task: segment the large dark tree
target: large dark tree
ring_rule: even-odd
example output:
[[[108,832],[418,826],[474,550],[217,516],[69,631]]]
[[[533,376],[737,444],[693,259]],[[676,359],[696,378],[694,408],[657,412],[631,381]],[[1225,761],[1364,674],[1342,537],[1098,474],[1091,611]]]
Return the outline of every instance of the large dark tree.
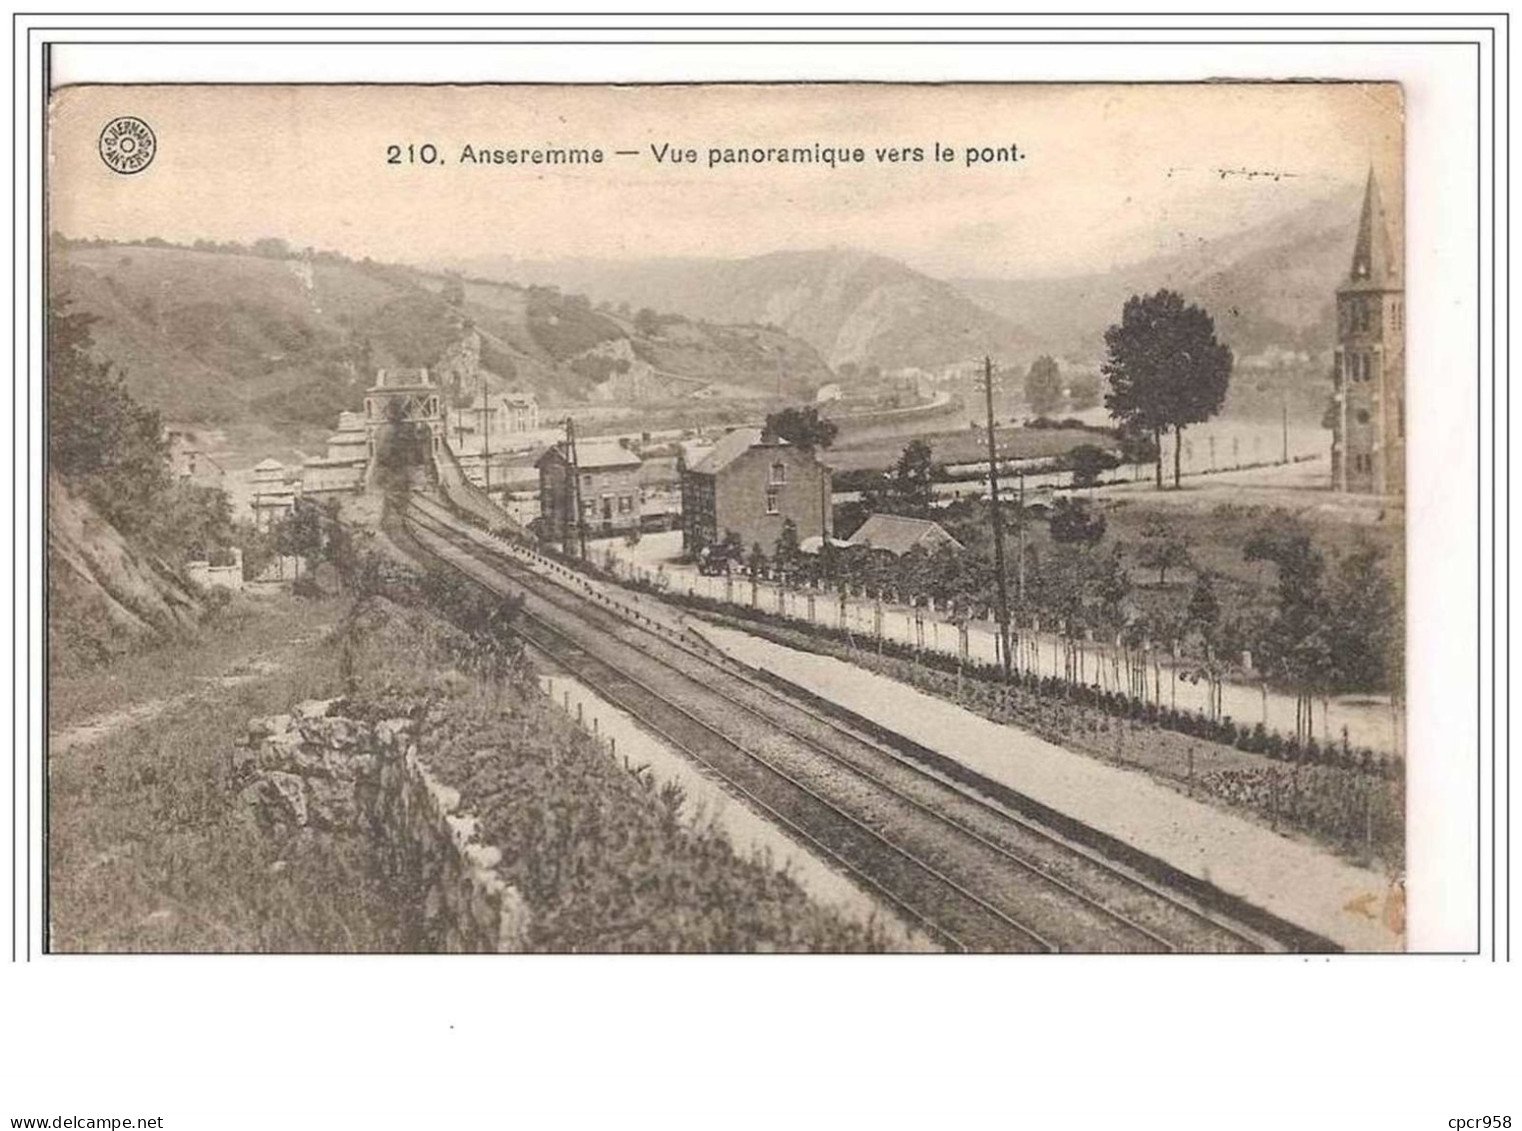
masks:
[[[1175,433],[1174,486],[1179,486],[1183,428],[1211,418],[1223,405],[1232,369],[1232,350],[1216,339],[1213,319],[1202,308],[1186,302],[1178,293],[1164,289],[1145,297],[1133,296],[1125,303],[1120,324],[1112,325],[1104,334],[1109,356],[1102,368],[1110,386],[1104,402],[1111,414],[1128,426],[1149,432],[1159,447],[1156,469],[1157,487],[1162,488],[1161,434],[1170,427]]]
[[[906,446],[890,473],[887,492],[889,507],[898,514],[921,515],[929,511],[934,501],[934,466],[932,448],[924,441],[916,438]]]
[[[837,436],[838,427],[835,422],[821,418],[815,406],[800,407],[789,407],[768,415],[766,419],[766,431],[771,434],[805,451],[829,448]]]
[[[1119,467],[1119,460],[1109,452],[1094,445],[1085,444],[1077,446],[1068,453],[1065,461],[1072,473],[1072,485],[1076,488],[1094,487],[1101,474]]]
[[[1079,545],[1091,547],[1098,543],[1106,531],[1106,520],[1102,514],[1093,513],[1086,500],[1064,497],[1060,497],[1055,500],[1049,519],[1049,533],[1054,541],[1062,545]]]

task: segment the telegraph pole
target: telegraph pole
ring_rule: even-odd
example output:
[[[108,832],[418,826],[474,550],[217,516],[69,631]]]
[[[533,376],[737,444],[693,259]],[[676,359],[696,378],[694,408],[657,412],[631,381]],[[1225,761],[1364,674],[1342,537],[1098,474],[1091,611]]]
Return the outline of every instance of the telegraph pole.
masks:
[[[1024,609],[1025,593],[1025,541],[1026,537],[1025,486],[1025,473],[1023,469],[1018,472],[1019,480],[1018,502],[1019,510],[1017,531],[1018,535],[1017,585],[1017,603]]]
[[[482,434],[483,442],[483,459],[484,489],[489,498],[490,486],[490,450],[489,443],[491,415],[498,410],[484,403],[483,406],[475,409]]]
[[[1002,519],[1000,507],[992,386],[993,373],[991,359],[986,356],[984,377],[987,412],[987,436],[990,490],[995,548],[995,559],[998,606],[997,614],[1002,668],[1005,683],[1010,682],[1011,672],[1009,614]],[[1021,530],[1023,536],[1023,512]]]
[[[573,511],[577,550],[581,559],[586,560],[586,536],[580,487],[580,478],[575,435],[574,420],[568,416],[565,421],[566,435],[566,451],[570,488],[568,494]],[[567,523],[563,545],[568,553],[570,548],[566,545],[570,540],[571,526]]]

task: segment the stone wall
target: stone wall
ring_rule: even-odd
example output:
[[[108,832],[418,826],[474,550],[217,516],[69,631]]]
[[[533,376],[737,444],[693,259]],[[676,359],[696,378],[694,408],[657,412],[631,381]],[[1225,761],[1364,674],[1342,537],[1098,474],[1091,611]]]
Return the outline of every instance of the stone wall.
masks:
[[[403,899],[402,915],[411,921],[414,951],[513,952],[526,950],[529,911],[515,887],[506,882],[499,869],[500,850],[477,839],[477,821],[463,809],[460,793],[436,780],[418,749],[416,723],[406,717],[370,722],[343,716],[341,701],[306,701],[291,713],[252,720],[247,741],[235,754],[234,777],[243,784],[242,797],[258,821],[267,828],[297,828],[365,834],[374,841],[381,866]]]

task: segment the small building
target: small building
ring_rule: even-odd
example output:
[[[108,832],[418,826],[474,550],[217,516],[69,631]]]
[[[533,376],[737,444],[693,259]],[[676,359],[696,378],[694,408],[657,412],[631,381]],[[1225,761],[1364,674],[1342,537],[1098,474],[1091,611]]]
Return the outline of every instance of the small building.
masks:
[[[470,404],[448,410],[446,437],[456,454],[461,456],[503,452],[522,445],[516,442],[525,435],[539,429],[539,409],[536,398],[532,394],[523,392],[510,392],[504,394],[479,397]]]
[[[539,428],[539,407],[533,394],[515,391],[504,394],[500,397],[501,423],[504,433],[512,435],[535,431]]]
[[[928,520],[884,514],[872,514],[847,541],[849,545],[887,551],[898,557],[918,547],[928,552],[934,552],[944,546],[959,550],[963,549],[961,544],[938,524]]]
[[[538,460],[540,513],[545,539],[566,544],[576,539],[578,529],[575,502],[578,497],[587,537],[617,535],[639,529],[640,457],[624,445],[604,440],[586,440],[575,443],[574,459],[565,441],[550,446]]]
[[[252,479],[251,506],[256,529],[266,531],[293,509],[302,491],[301,480],[289,475],[283,463],[268,457],[253,468]]]
[[[309,457],[304,461],[301,471],[303,493],[317,494],[360,491],[364,486],[369,458],[369,434],[364,415],[352,412],[340,412],[338,430],[328,437],[326,456]]]
[[[682,471],[681,496],[684,553],[694,557],[703,548],[721,541],[732,531],[747,549],[758,543],[770,555],[788,519],[794,523],[800,541],[814,536],[829,537],[833,530],[830,468],[812,451],[805,451],[756,427],[735,429],[720,439],[709,453]]]

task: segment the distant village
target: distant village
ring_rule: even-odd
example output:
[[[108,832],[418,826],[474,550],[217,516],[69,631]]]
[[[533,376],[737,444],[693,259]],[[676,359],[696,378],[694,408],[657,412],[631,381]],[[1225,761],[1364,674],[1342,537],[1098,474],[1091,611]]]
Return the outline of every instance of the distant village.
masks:
[[[381,368],[358,410],[340,412],[324,453],[291,465],[266,457],[238,484],[187,429],[170,432],[171,462],[177,479],[224,488],[259,531],[269,531],[303,499],[320,501],[358,495],[371,484],[379,433],[399,418],[427,430],[435,458],[481,490],[514,520],[553,543],[681,530],[683,556],[694,562],[726,539],[771,548],[790,524],[803,554],[815,554],[834,534],[834,506],[839,499],[831,468],[818,452],[801,449],[758,426],[631,432],[575,438],[568,421],[547,421],[534,394],[524,391],[489,392],[484,379],[464,405],[450,405],[444,388],[426,368]],[[1396,498],[1403,492],[1404,374],[1403,288],[1377,183],[1369,174],[1350,269],[1335,295],[1339,321],[1330,403],[1323,425],[1332,430],[1329,488],[1346,493]],[[876,375],[895,394],[866,417],[969,401],[981,367],[968,361],[932,371],[914,367]],[[900,554],[927,537],[936,544],[954,540],[934,523],[878,514],[837,546],[868,544]],[[1099,412],[1103,384],[1097,368],[1064,362],[1062,402]],[[845,397],[840,381],[818,387],[813,407],[825,416],[842,410]],[[715,386],[703,385],[688,395],[701,400]],[[1247,365],[1271,365],[1275,359],[1254,358]]]

